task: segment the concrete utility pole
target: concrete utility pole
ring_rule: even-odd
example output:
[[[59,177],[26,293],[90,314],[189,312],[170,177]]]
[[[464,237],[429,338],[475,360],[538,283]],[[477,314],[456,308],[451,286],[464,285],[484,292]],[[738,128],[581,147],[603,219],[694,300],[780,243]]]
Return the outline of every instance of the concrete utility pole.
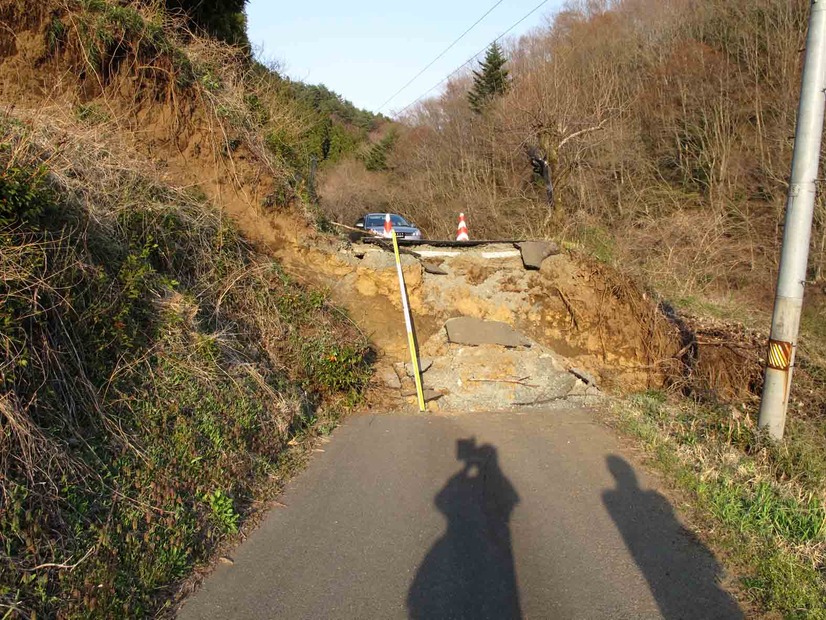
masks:
[[[815,201],[821,143],[826,102],[826,0],[812,0],[796,132],[783,242],[765,379],[758,426],[767,429],[771,437],[778,440],[783,438],[807,272],[811,230]]]

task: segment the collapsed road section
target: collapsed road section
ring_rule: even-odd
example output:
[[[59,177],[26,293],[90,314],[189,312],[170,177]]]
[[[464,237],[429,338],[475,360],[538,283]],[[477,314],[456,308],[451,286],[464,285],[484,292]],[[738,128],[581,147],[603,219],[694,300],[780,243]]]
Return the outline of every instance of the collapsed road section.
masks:
[[[423,376],[430,409],[453,410],[503,409],[554,402],[571,396],[594,398],[597,386],[607,390],[643,389],[663,386],[682,347],[678,329],[658,310],[657,304],[630,280],[606,265],[547,241],[530,242],[408,243],[402,247],[401,261],[421,357],[429,366]],[[390,244],[373,239],[369,244],[327,239],[325,243],[316,238],[291,251],[291,268],[326,285],[335,300],[347,308],[351,317],[373,341],[378,353],[375,392],[382,394],[382,406],[388,406],[387,397],[415,404],[415,389],[405,363],[410,366],[394,255]],[[473,337],[508,328],[518,341],[510,344]],[[478,321],[464,324],[470,339],[455,337],[455,319]]]

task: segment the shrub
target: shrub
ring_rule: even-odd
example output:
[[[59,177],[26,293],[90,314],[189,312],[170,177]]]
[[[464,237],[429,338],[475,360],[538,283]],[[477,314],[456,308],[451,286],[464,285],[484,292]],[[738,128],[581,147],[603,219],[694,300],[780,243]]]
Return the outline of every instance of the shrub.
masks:
[[[113,144],[102,147],[71,136],[34,133],[15,123],[1,124],[0,181],[3,218],[0,229],[0,346],[5,362],[0,368],[0,581],[0,604],[28,616],[76,618],[143,617],[155,612],[172,586],[208,557],[221,539],[238,531],[249,514],[252,500],[273,491],[273,479],[294,457],[286,458],[296,440],[333,425],[341,409],[356,399],[368,373],[367,344],[320,293],[303,289],[284,275],[278,265],[255,255],[213,208],[193,194],[176,191],[136,172],[137,162],[121,161]]]
[[[166,7],[172,11],[181,11],[187,15],[192,25],[201,29],[213,36],[230,44],[249,48],[249,42],[246,31],[246,19],[244,11],[247,0],[166,0]]]

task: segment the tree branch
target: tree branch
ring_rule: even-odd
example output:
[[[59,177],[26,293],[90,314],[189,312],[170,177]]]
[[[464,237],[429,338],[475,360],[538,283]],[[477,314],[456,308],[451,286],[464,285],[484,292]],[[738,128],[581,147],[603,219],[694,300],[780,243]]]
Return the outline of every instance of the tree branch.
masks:
[[[56,563],[49,563],[41,564],[30,569],[22,569],[27,572],[32,572],[46,568],[52,568],[73,570],[89,557],[96,549],[96,545],[93,545],[83,557],[74,564]]]
[[[585,134],[589,133],[603,129],[605,125],[609,119],[607,118],[601,121],[598,125],[583,129],[573,133],[564,138],[558,145],[557,150],[560,151],[566,143],[573,139],[581,136]]]

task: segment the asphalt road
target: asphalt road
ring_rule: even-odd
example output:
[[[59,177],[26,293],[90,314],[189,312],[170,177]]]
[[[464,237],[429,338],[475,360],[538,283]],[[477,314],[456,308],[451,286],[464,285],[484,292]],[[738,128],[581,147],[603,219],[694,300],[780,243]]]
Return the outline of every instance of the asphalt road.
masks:
[[[615,436],[583,411],[449,415],[380,415],[352,417],[286,490],[282,503],[233,555],[234,565],[221,564],[179,613],[181,619],[500,619],[743,618],[741,610],[719,585],[720,569],[714,558],[680,523],[668,501],[620,449]]]

